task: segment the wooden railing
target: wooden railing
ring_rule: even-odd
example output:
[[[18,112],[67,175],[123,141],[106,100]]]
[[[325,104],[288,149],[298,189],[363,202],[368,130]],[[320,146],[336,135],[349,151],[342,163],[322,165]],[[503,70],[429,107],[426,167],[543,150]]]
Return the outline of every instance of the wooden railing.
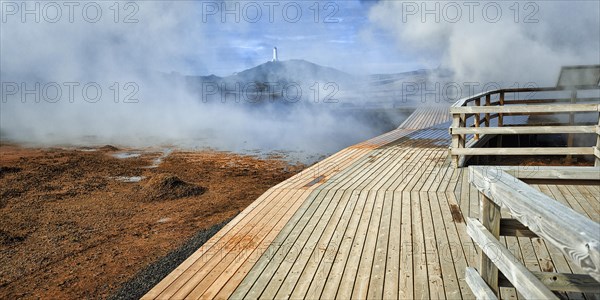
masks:
[[[578,97],[578,94],[600,91],[600,86],[588,86],[570,90],[563,88],[535,88],[503,89],[490,91],[460,100],[451,106],[450,111],[453,120],[450,132],[452,139],[450,154],[454,159],[456,166],[462,166],[468,156],[485,155],[566,155],[592,155],[596,157],[596,166],[600,165],[600,100],[599,96],[589,97]],[[502,147],[501,138],[496,148],[482,148],[493,136],[500,135],[531,135],[534,134],[568,134],[567,147]],[[567,114],[569,120],[563,123],[539,126],[535,124],[522,123],[518,124],[507,124],[505,118],[509,116],[545,115],[559,114]],[[574,147],[574,136],[578,134],[594,134],[598,135],[595,147]],[[575,114],[586,113],[597,113],[596,119],[590,123],[575,122]],[[534,98],[539,94],[547,94],[542,98]],[[564,97],[565,92],[570,97]]]
[[[466,268],[466,281],[478,299],[497,299],[499,287],[513,287],[527,299],[557,299],[553,291],[564,291],[588,293],[600,293],[600,225],[531,187],[514,176],[549,180],[566,179],[575,180],[579,179],[600,181],[600,167],[539,167],[522,172],[515,167],[473,166],[469,168],[469,181],[479,190],[481,196],[479,219],[467,218],[467,232],[481,250],[478,270],[471,267]],[[587,274],[572,274],[545,272],[531,272],[498,240],[500,236],[539,237],[557,248],[574,264],[581,268]],[[509,210],[512,219],[501,219],[501,207]]]

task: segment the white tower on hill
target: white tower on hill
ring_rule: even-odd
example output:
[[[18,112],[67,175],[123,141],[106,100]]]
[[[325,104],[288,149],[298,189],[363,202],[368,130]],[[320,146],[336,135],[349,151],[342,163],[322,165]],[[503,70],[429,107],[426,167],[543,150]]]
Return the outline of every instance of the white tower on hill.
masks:
[[[274,47],[273,50],[273,55],[272,62],[277,62],[278,60],[278,58],[277,47]]]

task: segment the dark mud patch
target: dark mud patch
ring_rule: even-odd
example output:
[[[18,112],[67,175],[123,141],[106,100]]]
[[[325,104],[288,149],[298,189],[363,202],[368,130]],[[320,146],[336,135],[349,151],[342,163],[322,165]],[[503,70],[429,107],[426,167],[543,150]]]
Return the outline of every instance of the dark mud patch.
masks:
[[[204,194],[208,190],[204,187],[189,183],[182,180],[176,176],[169,174],[158,174],[151,177],[148,182],[143,188],[143,201],[149,201],[172,200],[187,197],[198,196]]]
[[[456,223],[460,223],[464,222],[464,219],[461,211],[458,205],[454,204],[450,204],[450,209],[453,221]]]
[[[26,237],[25,236],[16,234],[2,230],[0,230],[0,245],[7,246],[11,246],[11,245],[25,241]]]

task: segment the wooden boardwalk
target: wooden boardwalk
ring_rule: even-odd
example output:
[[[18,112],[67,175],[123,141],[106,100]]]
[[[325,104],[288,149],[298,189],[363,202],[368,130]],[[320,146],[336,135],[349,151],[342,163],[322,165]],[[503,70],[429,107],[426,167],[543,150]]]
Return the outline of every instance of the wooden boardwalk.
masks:
[[[223,298],[289,298],[360,299],[433,298],[443,299],[474,298],[464,279],[466,266],[475,266],[479,250],[467,235],[464,216],[478,217],[479,201],[471,200],[478,193],[468,182],[466,169],[455,169],[448,158],[450,139],[448,132],[450,117],[447,108],[420,108],[397,129],[362,143],[346,148],[272,188],[260,197],[144,296],[144,299]],[[567,273],[579,271],[557,251],[538,238],[505,237],[501,239],[529,269],[549,272],[556,271]],[[598,222],[600,214],[599,186],[569,186],[535,185],[538,189]],[[514,289],[502,288],[502,298],[519,298]],[[570,293],[566,297],[580,299],[590,295]]]

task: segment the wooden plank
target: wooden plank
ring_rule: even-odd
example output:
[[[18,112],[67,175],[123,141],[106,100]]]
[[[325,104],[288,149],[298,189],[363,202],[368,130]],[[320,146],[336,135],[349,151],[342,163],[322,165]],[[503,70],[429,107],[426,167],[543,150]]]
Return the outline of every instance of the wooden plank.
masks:
[[[508,208],[512,216],[540,236],[557,247],[575,263],[581,267],[590,275],[600,281],[600,243],[598,233],[600,229],[600,224],[596,223],[549,197],[540,193],[528,185],[512,176],[500,170],[481,167],[470,167],[470,181],[474,183],[478,189],[492,200],[503,207]]]
[[[598,112],[600,109],[600,105],[596,104],[563,104],[559,105],[522,105],[500,106],[480,106],[478,107],[474,106],[452,107],[450,109],[450,113],[455,114],[465,114],[488,113],[554,113],[567,112],[565,113],[574,112]]]
[[[467,283],[471,289],[476,298],[482,300],[493,300],[498,299],[495,294],[492,290],[481,277],[477,271],[471,267],[467,267],[465,273],[465,279]]]
[[[426,178],[425,182],[423,184],[418,190],[425,192],[433,191],[437,190],[440,184],[442,184],[445,179],[443,176],[447,173],[448,168],[444,166],[445,161],[447,157],[447,151],[441,149],[435,153],[432,162],[430,172]]]
[[[385,191],[385,201],[391,203],[391,213],[388,243],[386,251],[387,255],[385,267],[385,275],[383,285],[383,293],[382,298],[387,299],[397,299],[399,296],[399,271],[401,267],[400,263],[401,249],[401,239],[402,225],[401,221],[402,213],[402,198],[397,196],[393,191]]]
[[[352,296],[354,281],[357,276],[358,270],[361,260],[361,255],[369,229],[370,218],[375,207],[376,192],[372,191],[367,193],[367,198],[364,211],[359,222],[359,226],[356,233],[345,268],[336,293],[336,298],[345,299],[350,299]]]
[[[328,203],[328,208],[318,214],[314,215],[303,230],[303,232],[291,246],[292,251],[289,251],[277,270],[270,278],[268,285],[267,284],[259,297],[268,299],[280,298],[290,293],[302,272],[324,230],[330,219],[340,214],[346,203],[340,204],[343,193],[341,190],[328,190],[324,201]],[[253,298],[252,290],[248,295]]]
[[[571,267],[570,263],[562,253],[557,248],[542,241],[544,245],[545,245],[552,260],[552,264],[554,265],[554,271],[562,273],[568,273],[581,272],[576,270],[580,270],[575,266]],[[551,196],[552,194],[546,185],[533,185],[531,186]],[[567,293],[567,297],[570,299],[585,299],[582,293]],[[556,199],[560,201],[566,205],[569,205],[564,199],[558,198]]]
[[[299,206],[303,203],[302,199],[306,199],[310,191],[304,191],[291,196],[288,201],[295,204],[290,206],[285,214],[280,218],[272,229],[267,231],[264,227],[256,239],[252,239],[256,243],[256,247],[249,247],[240,252],[238,256],[234,259],[232,263],[226,266],[222,262],[220,265],[220,270],[215,267],[207,277],[213,276],[217,278],[208,286],[201,289],[205,291],[198,297],[207,298],[225,298],[232,294],[234,290],[252,267],[257,259],[264,254],[264,250],[267,249],[270,244],[285,225],[296,212]],[[192,292],[188,297],[195,297]],[[260,236],[264,236],[261,241]],[[199,284],[196,289],[200,288]]]
[[[395,190],[394,186],[397,181],[406,179],[414,166],[412,162],[419,153],[416,149],[402,147],[402,149],[405,153],[399,161],[394,161],[394,167],[385,179],[373,186],[371,189],[382,190]]]
[[[452,249],[457,246],[458,239],[453,232],[447,232],[456,229],[445,224],[445,216],[440,207],[440,201],[446,203],[445,194],[427,193],[427,198],[428,209],[431,214],[432,226],[435,232],[433,243],[437,257],[437,261],[440,267],[439,273],[440,279],[443,284],[443,289],[437,289],[443,291],[443,298],[452,299],[461,298],[462,293],[457,274],[455,269],[455,265],[463,265],[459,268],[463,270],[466,266],[464,260],[460,260],[460,256],[452,252],[462,252],[462,249]],[[449,235],[457,239],[455,240],[450,240]],[[455,254],[458,257],[454,258]]]
[[[386,275],[386,267],[389,239],[390,241],[390,232],[394,229],[390,228],[393,208],[392,193],[388,191],[381,191],[378,193],[383,194],[383,207],[380,221],[378,225],[379,228],[375,248],[375,253],[371,269],[371,275],[369,285],[368,283],[367,299],[379,299],[383,298]],[[397,284],[395,288],[397,291]]]
[[[583,186],[568,185],[563,187],[570,191],[574,198],[579,202],[582,207],[584,207],[587,213],[591,218],[594,222],[600,222],[600,205],[596,200],[598,196],[590,193],[588,189]]]
[[[397,178],[393,186],[390,187],[390,189],[399,191],[404,190],[414,190],[413,187],[418,184],[420,179],[427,171],[432,160],[430,159],[436,151],[432,149],[416,149],[415,152],[416,152],[412,159],[408,164],[407,170],[402,177]]]
[[[217,248],[222,246],[226,240],[224,238],[232,229],[234,233],[242,227],[237,227],[236,225],[241,223],[243,225],[247,223],[253,216],[259,213],[263,208],[268,207],[268,201],[274,192],[279,193],[283,190],[269,189],[254,202],[240,213],[208,241],[161,281],[146,294],[141,298],[146,299],[154,299],[159,295],[193,265],[198,263],[199,256],[200,257],[207,253],[214,252],[213,247]]]
[[[444,163],[444,167],[447,169],[445,174],[442,174],[440,179],[441,181],[436,191],[432,189],[429,191],[434,191],[439,193],[443,193],[449,190],[454,190],[459,179],[459,173],[460,171],[455,168],[451,167],[448,157]]]
[[[398,299],[414,299],[414,294],[413,251],[412,230],[412,221],[411,198],[409,192],[394,192],[394,199],[399,199],[401,202],[401,222],[400,237],[401,241],[399,278],[398,287],[399,287],[398,294]]]
[[[249,230],[253,228],[256,223],[255,216],[276,211],[276,205],[268,206],[269,200],[274,199],[278,194],[290,192],[288,190],[273,190],[274,193],[270,193],[261,201],[256,201],[256,205],[252,209],[248,208],[247,214],[242,214],[238,220],[234,219],[231,223],[231,227],[225,228],[213,237],[215,241],[204,245],[185,261],[144,297],[148,299],[159,298],[169,298],[173,295],[189,282],[207,263],[213,263],[228,251],[223,249],[230,249],[234,247],[238,241],[232,239],[232,236],[243,235]],[[193,289],[194,285],[189,285],[188,290]],[[235,226],[239,224],[243,226]]]
[[[597,213],[595,211],[583,197],[575,197],[567,187],[562,185],[557,185],[553,187],[561,194],[561,196],[565,198],[570,200],[573,204],[570,206],[580,213],[588,218],[593,220],[597,217]],[[580,193],[576,195],[581,196]]]
[[[513,93],[536,92],[549,92],[558,91],[571,90],[573,87],[544,87],[540,88],[508,88],[489,91],[483,92],[470,97],[466,97],[454,103],[451,107],[459,107],[463,106],[467,103],[474,101],[476,98],[480,98],[488,95],[502,93]],[[578,86],[576,90],[589,90],[598,89],[598,86]]]
[[[170,297],[177,299],[188,297],[199,297],[205,290],[216,278],[210,275],[219,274],[222,268],[229,265],[246,248],[249,254],[253,251],[253,246],[258,246],[264,236],[276,223],[270,223],[271,219],[263,218],[253,218],[241,234],[230,236],[231,240],[228,244],[215,255],[209,259],[207,258],[206,263],[194,273],[190,273],[189,280],[182,286],[176,290],[170,288],[164,291],[170,293],[174,292]],[[274,205],[271,213],[272,217],[283,215],[289,206],[283,200]],[[167,293],[163,293],[159,298],[165,296],[165,298]],[[255,238],[259,241],[253,244]]]
[[[600,294],[600,285],[595,279],[588,275],[580,274],[559,273],[549,272],[531,272],[537,278],[552,291],[558,291],[577,292],[595,294]],[[501,274],[500,277],[500,285],[508,287],[513,287],[509,280]]]
[[[427,272],[429,284],[429,298],[434,299],[446,299],[447,296],[445,291],[441,265],[440,263],[438,247],[437,248],[438,237],[441,241],[441,237],[437,236],[433,222],[432,211],[429,202],[429,194],[425,192],[420,192],[419,195],[420,199],[421,215],[423,222],[423,226],[424,242],[423,246],[426,257],[427,265]]]
[[[406,159],[398,164],[402,167],[396,171],[381,185],[380,185],[379,189],[388,190],[402,190],[409,182],[413,180],[414,176],[418,173],[418,163],[419,159],[427,157],[430,153],[425,149],[408,149],[409,155]]]
[[[409,193],[410,197],[412,212],[412,235],[413,251],[412,255],[413,259],[414,293],[414,299],[424,299],[431,298],[429,294],[429,287],[427,261],[425,250],[425,245],[423,223],[419,202],[420,200],[418,191]]]
[[[470,208],[470,203],[471,199],[469,195],[470,193],[471,186],[469,183],[468,169],[463,169],[463,172],[461,188],[461,193],[459,198],[460,202],[461,211],[465,218],[466,217],[476,217],[476,215],[472,215],[472,212]]]
[[[221,286],[214,284],[201,296],[205,298],[211,298],[213,297],[221,299],[230,297],[236,289],[253,267],[258,260],[264,255],[270,255],[271,253],[265,253],[273,244],[277,244],[275,240],[279,234],[285,227],[287,223],[291,221],[293,217],[302,206],[305,206],[311,192],[310,190],[305,190],[299,195],[295,195],[290,200],[298,199],[293,207],[291,207],[283,218],[279,222],[269,233],[269,234],[263,241],[250,255],[237,270],[233,270],[225,271],[217,281],[222,281]],[[297,201],[300,199],[307,199],[304,201]],[[232,276],[228,279],[226,278]]]
[[[386,154],[384,158],[377,161],[374,166],[372,162],[368,167],[374,170],[363,178],[365,179],[359,179],[359,184],[354,188],[358,190],[365,190],[372,189],[379,190],[379,186],[385,182],[393,174],[404,167],[403,160],[411,153],[403,148],[399,149],[393,148],[391,149],[386,149]]]
[[[453,192],[447,192],[443,193],[437,193],[438,202],[441,212],[441,219],[443,220],[448,241],[448,245],[443,260],[454,267],[454,272],[460,288],[460,295],[453,297],[451,291],[447,297],[453,299],[460,298],[471,298],[470,290],[465,281],[463,270],[468,266],[467,255],[472,250],[476,249],[471,240],[466,233],[464,220],[460,214],[460,211],[457,212],[452,210],[459,208],[455,200]],[[444,270],[444,277],[448,272]]]
[[[320,262],[317,270],[311,270],[312,264],[308,264],[293,291],[292,298],[299,298],[303,297],[310,298],[318,298],[327,280],[327,274],[331,265],[335,263],[329,259],[325,259]],[[361,176],[364,178],[368,178],[368,172],[364,171],[370,167],[374,169],[378,169],[386,166],[387,157],[382,157],[376,164],[370,163],[366,164],[367,168],[360,170],[352,175],[353,179],[351,184],[353,184],[347,188],[357,193],[362,184]],[[341,250],[343,248],[337,248],[341,241],[338,242],[336,237],[334,235],[326,251],[335,253],[337,252],[336,248]],[[345,189],[342,185],[336,184],[334,188]],[[343,228],[338,235],[340,240],[342,236]],[[348,220],[350,217],[350,213],[344,214]],[[321,245],[316,248],[321,249],[326,247],[325,245]],[[343,218],[339,223],[344,224]],[[328,292],[331,293],[332,289],[329,288]],[[399,151],[387,151],[395,153]],[[307,288],[308,287],[308,292],[305,294]],[[333,246],[333,250],[329,248]],[[383,156],[386,156],[384,152]],[[345,225],[340,226],[345,227]]]
[[[470,211],[469,216],[476,218],[479,218],[481,211],[481,207],[482,195],[477,189],[474,185],[470,184],[469,186],[468,184],[469,190],[469,205],[470,203],[469,209]]]
[[[508,105],[517,104],[537,104],[560,103],[567,103],[571,102],[571,98],[552,98],[544,99],[538,98],[540,99],[527,99],[511,100],[507,100],[503,102]],[[578,97],[577,100],[578,103],[596,103],[600,102],[600,98],[594,97]]]
[[[600,180],[600,167],[595,167],[579,166],[575,167],[565,166],[557,167],[559,166],[494,166],[494,168],[500,169],[513,176],[520,179],[547,179],[570,180]]]
[[[458,128],[451,127],[450,130],[451,134],[522,134],[548,134],[571,133],[595,133],[597,125],[593,125],[585,126],[579,125],[577,126],[515,126],[493,127]]]
[[[484,228],[486,228],[494,239],[498,241],[500,230],[500,225],[501,213],[500,206],[485,196],[481,196],[479,219]],[[499,292],[498,283],[498,270],[491,258],[482,252],[480,258],[480,265],[479,272],[483,279],[497,296]]]
[[[343,169],[347,165],[357,160],[367,154],[371,150],[367,149],[359,149],[347,148],[338,152],[322,161],[321,161],[277,185],[278,188],[287,188],[291,189],[304,187],[309,182],[320,176],[329,177]],[[310,187],[308,187],[313,189],[319,186],[322,183],[317,183]]]
[[[559,186],[551,185],[547,185],[545,186],[541,186],[544,191],[547,195],[553,197],[565,205],[571,208],[580,213],[585,215],[585,210],[581,207],[580,203],[573,198],[568,192],[567,195],[562,193]],[[574,293],[572,292],[567,294],[570,299],[584,299],[584,296],[589,299],[591,298],[595,298],[596,296],[590,294],[586,294]],[[541,271],[547,272],[551,272],[558,269],[552,269],[551,266],[556,266],[556,263],[553,261],[549,261],[540,257],[540,268],[544,263],[544,259],[550,265],[550,269],[548,266],[544,266]],[[576,265],[569,261],[572,272],[577,273],[581,273],[584,271]],[[534,246],[537,244],[533,241],[536,241],[539,243],[544,243],[541,239],[532,239],[531,241]],[[554,252],[550,249],[554,249],[557,247],[549,247],[549,252]],[[555,257],[556,255],[549,254],[549,256]],[[560,263],[560,260],[557,262]]]
[[[517,299],[517,293],[515,288],[513,287],[514,288],[503,287],[499,282],[500,293],[500,297],[498,298],[505,299]],[[509,242],[510,238],[514,239],[514,237],[505,237],[501,236],[500,238],[501,244],[505,246],[514,254],[515,253],[510,250],[512,245],[510,241]],[[501,276],[501,273],[499,273],[499,276]]]
[[[450,155],[468,155],[472,156],[479,155],[564,155],[568,154],[579,155],[594,155],[594,147],[576,147],[566,148],[562,147],[542,148],[529,148],[523,147],[521,148],[466,148],[450,149]],[[600,156],[600,151],[597,152]]]
[[[505,242],[506,243],[504,243],[509,251],[517,258],[519,263],[524,264],[523,254],[517,237],[506,236],[505,238],[504,236]],[[519,299],[523,299],[523,295],[519,294],[517,290],[513,288],[513,289],[507,292],[509,294],[514,296],[514,298]],[[501,288],[502,292],[503,288]]]
[[[344,232],[343,238],[340,242],[338,250],[332,263],[331,269],[327,278],[324,282],[324,286],[320,295],[316,298],[332,299],[336,297],[337,291],[340,284],[346,263],[349,260],[350,250],[354,242],[354,240],[357,236],[357,230],[359,226],[359,223],[364,213],[369,208],[366,208],[367,199],[366,198],[367,192],[357,194],[358,200],[355,209]]]
[[[281,231],[266,251],[270,255],[265,255],[261,256],[254,266],[252,270],[239,285],[231,297],[234,298],[240,298],[249,297],[258,298],[265,286],[269,282],[270,278],[277,270],[277,269],[287,256],[288,252],[293,249],[292,244],[304,231],[309,221],[316,214],[320,214],[330,204],[323,200],[327,196],[327,191],[319,190],[314,192],[303,207],[298,210],[297,212]]]
[[[500,243],[477,219],[469,218],[467,222],[467,231],[474,241],[486,254],[492,258],[498,268],[517,289],[517,290],[527,298],[534,299],[558,299],[543,283],[521,264],[517,262],[517,259],[503,246]]]
[[[369,224],[370,229],[367,233],[363,247],[357,273],[354,281],[354,285],[352,293],[352,298],[365,299],[367,295],[375,253],[380,221],[383,207],[384,193],[380,192],[376,192],[376,201]]]
[[[306,243],[305,248],[313,247],[313,249],[305,263],[305,265],[294,285],[294,280],[286,278],[275,298],[290,298],[294,299],[305,298],[318,298],[328,274],[329,269],[321,269],[333,262],[335,253],[339,250],[339,240],[347,225],[359,197],[359,191],[354,191],[348,190],[343,192],[338,209],[335,210],[341,214],[334,214],[323,231],[319,240],[316,244]],[[290,288],[285,284],[290,282]],[[298,264],[301,257],[299,257],[296,263]],[[300,274],[300,268],[296,271]],[[312,283],[318,283],[313,285]]]

